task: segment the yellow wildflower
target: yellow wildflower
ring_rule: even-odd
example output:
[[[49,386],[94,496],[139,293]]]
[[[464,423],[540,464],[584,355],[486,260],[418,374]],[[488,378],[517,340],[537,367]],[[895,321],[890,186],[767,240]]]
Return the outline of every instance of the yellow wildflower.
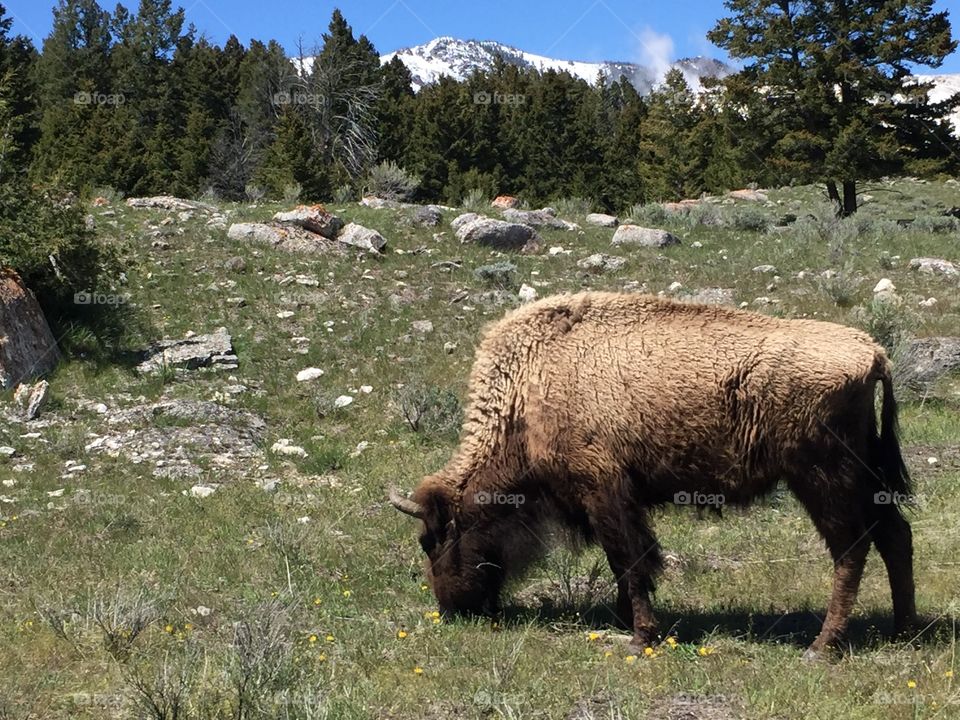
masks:
[[[402,639],[407,638],[408,634],[405,630],[401,629],[399,630],[398,630],[396,635],[398,639]]]
[[[948,670],[944,672],[944,677],[950,679],[948,678],[953,678],[954,674],[953,670]]]
[[[675,638],[671,636],[666,639],[666,644],[671,648],[675,648],[678,644]]]
[[[318,637],[314,634],[311,634],[308,639],[309,644],[310,643],[315,643],[318,641]]]
[[[917,687],[917,685],[916,681],[911,679],[907,681],[907,686],[908,688],[913,689]]]
[[[413,670],[413,673],[417,675],[422,675],[424,672],[423,668],[419,666],[415,666]]]
[[[174,632],[174,628],[171,624],[167,624],[164,629],[168,634],[172,634]]]
[[[631,664],[635,662],[637,658],[635,655],[629,655],[625,657],[625,661],[627,664]]]
[[[346,589],[342,591],[342,593],[343,597],[348,598],[350,597],[352,593],[349,589]]]
[[[599,639],[601,636],[599,633],[595,632],[590,632],[587,637],[588,637],[588,641],[593,642]]]

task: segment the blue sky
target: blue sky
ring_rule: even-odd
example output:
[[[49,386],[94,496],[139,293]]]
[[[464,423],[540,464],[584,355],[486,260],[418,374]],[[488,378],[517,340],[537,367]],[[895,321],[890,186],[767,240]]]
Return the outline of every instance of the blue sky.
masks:
[[[180,0],[190,22],[217,43],[234,33],[246,44],[251,38],[279,40],[293,55],[300,39],[308,48],[318,41],[335,6],[339,6],[357,34],[365,33],[382,53],[424,42],[439,35],[496,40],[536,53],[565,59],[643,61],[652,53],[672,50],[672,59],[694,55],[725,56],[706,41],[705,34],[723,12],[722,0],[691,0],[644,2],[633,0],[576,0],[572,2],[529,0],[525,2],[442,0],[343,0],[337,4],[308,0]],[[14,20],[14,30],[32,38],[38,45],[50,29],[52,0],[1,0]],[[955,37],[960,37],[960,0],[935,0],[936,8],[950,11]],[[960,54],[954,53],[939,72],[960,72]],[[102,7],[113,9],[114,0],[101,0]],[[136,0],[127,0],[127,7],[136,6]]]

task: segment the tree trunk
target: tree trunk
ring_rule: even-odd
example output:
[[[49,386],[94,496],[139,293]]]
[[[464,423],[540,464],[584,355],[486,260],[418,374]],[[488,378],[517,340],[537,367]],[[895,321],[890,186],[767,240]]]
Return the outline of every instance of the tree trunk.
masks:
[[[856,181],[852,180],[845,180],[843,183],[843,202],[842,217],[849,217],[855,214],[858,208],[857,199],[857,194]]]
[[[0,388],[7,389],[51,370],[57,363],[60,356],[57,345],[46,320],[33,294],[25,288],[18,274],[10,268],[0,267]]]
[[[837,205],[837,215],[841,214],[842,210],[842,203],[840,194],[838,190],[836,182],[830,179],[826,184],[829,200]]]

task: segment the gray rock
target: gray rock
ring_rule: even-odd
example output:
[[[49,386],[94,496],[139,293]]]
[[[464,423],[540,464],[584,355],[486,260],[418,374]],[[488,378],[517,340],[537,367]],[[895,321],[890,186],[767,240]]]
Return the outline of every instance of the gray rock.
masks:
[[[450,224],[453,230],[458,230],[463,226],[475,220],[483,218],[483,216],[473,212],[467,212],[469,213],[464,213],[456,217]]]
[[[960,337],[942,336],[916,339],[910,342],[896,364],[896,372],[905,380],[908,385],[917,386],[927,385],[944,376],[960,370]]]
[[[401,202],[370,196],[361,198],[360,205],[374,209],[396,209],[402,207]]]
[[[49,382],[42,380],[33,385],[22,384],[17,387],[14,394],[14,402],[19,407],[23,420],[30,421],[36,419],[46,405],[49,395]]]
[[[736,306],[734,289],[728,288],[706,288],[701,289],[690,295],[683,298],[686,301],[694,303],[713,305],[723,305]]]
[[[761,274],[778,274],[778,270],[775,266],[768,264],[762,264],[764,265],[759,265],[753,268],[753,272]]]
[[[538,210],[525,211],[512,208],[503,210],[503,218],[509,222],[529,225],[535,227],[543,227],[568,231],[579,230],[578,225],[556,217],[555,211],[551,208],[545,208]]]
[[[520,224],[487,218],[479,218],[459,227],[456,234],[461,243],[473,243],[503,251],[534,251],[539,245],[540,238],[535,229],[527,225]]]
[[[229,271],[236,272],[244,272],[247,266],[245,259],[239,256],[235,256],[228,259],[224,264],[224,268]]]
[[[636,225],[626,224],[618,227],[612,239],[612,245],[616,246],[629,245],[648,247],[663,247],[680,244],[680,240],[669,232],[659,229],[646,228]]]
[[[521,286],[518,292],[518,297],[522,303],[527,303],[532,302],[536,300],[538,296],[538,291],[533,287],[524,283]]]
[[[179,340],[159,341],[146,351],[144,360],[136,367],[140,373],[157,373],[166,368],[178,370],[192,370],[206,367],[220,370],[238,368],[238,360],[232,345],[232,339],[225,328],[220,328],[213,333],[205,335],[197,335]]]
[[[376,254],[381,253],[387,245],[387,241],[381,234],[374,230],[362,226],[355,223],[351,223],[344,227],[337,239],[338,242],[360,248]]]
[[[278,223],[286,225],[293,225],[322,236],[328,239],[335,239],[345,224],[340,218],[329,213],[320,205],[308,206],[297,206],[292,210],[275,214],[273,220]]]
[[[956,276],[960,273],[953,263],[944,259],[924,257],[911,259],[909,264],[910,268],[927,274],[935,275]]]
[[[32,292],[24,286],[19,276],[13,270],[0,268],[0,389],[7,389],[50,371],[55,367],[60,357],[56,342],[43,313]]]
[[[218,213],[219,209],[213,205],[196,201],[187,200],[170,196],[155,196],[140,198],[129,198],[126,202],[128,207],[139,209],[156,209],[172,212],[195,211],[202,211],[210,213]]]
[[[320,235],[294,225],[285,225],[261,223],[235,223],[229,227],[227,234],[229,239],[242,242],[250,242],[269,245],[286,252],[310,254],[331,252],[336,250],[337,245]]]
[[[436,227],[440,225],[443,217],[442,212],[438,206],[431,205],[420,206],[415,209],[413,213],[412,220],[414,224],[423,227]]]
[[[728,193],[729,197],[736,199],[757,202],[767,202],[769,198],[767,194],[764,191],[751,189],[741,189],[739,190],[735,190]]]
[[[432,333],[434,329],[433,323],[429,320],[418,320],[411,323],[412,330],[417,333],[423,335]]]
[[[615,227],[620,223],[617,217],[611,215],[599,213],[591,213],[586,216],[586,223],[590,225],[602,227]]]
[[[627,264],[627,259],[622,257],[609,255],[601,253],[597,253],[580,260],[577,264],[580,268],[591,271],[602,272],[614,272],[623,268]]]

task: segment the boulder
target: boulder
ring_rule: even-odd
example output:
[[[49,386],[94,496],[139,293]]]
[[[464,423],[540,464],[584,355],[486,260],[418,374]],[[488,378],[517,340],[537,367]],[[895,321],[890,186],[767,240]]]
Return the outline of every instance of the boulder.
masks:
[[[369,196],[361,198],[360,205],[374,209],[396,209],[402,207],[402,204],[398,201]]]
[[[49,382],[42,380],[34,385],[22,384],[17,387],[14,394],[14,401],[20,410],[24,420],[28,421],[36,419],[45,406],[49,396]]]
[[[694,207],[695,207],[701,203],[701,201],[696,199],[684,199],[677,202],[667,202],[660,204],[667,213],[677,214],[687,213]]]
[[[385,248],[387,244],[387,240],[378,232],[355,223],[349,223],[341,232],[337,239],[341,243],[366,250],[375,254],[380,254]]]
[[[483,218],[483,216],[473,212],[467,212],[456,217],[451,223],[451,227],[455,232],[463,226],[475,220]]]
[[[518,207],[520,203],[519,199],[515,197],[507,195],[499,195],[491,203],[491,207],[504,210]]]
[[[909,265],[911,269],[928,274],[934,275],[957,276],[960,272],[952,262],[938,258],[923,257],[911,259]]]
[[[35,297],[23,284],[18,274],[10,268],[0,268],[0,388],[7,389],[50,371],[55,367],[60,357],[56,341]]]
[[[504,219],[510,222],[538,227],[544,227],[568,231],[579,230],[579,225],[564,220],[556,217],[555,211],[551,208],[545,208],[538,210],[527,211],[510,208],[503,211],[503,215]]]
[[[600,272],[614,272],[623,268],[627,262],[626,258],[599,253],[596,253],[577,262],[578,267],[589,271]]]
[[[948,374],[960,371],[960,337],[941,336],[915,339],[909,342],[906,349],[898,360],[895,371],[907,380],[907,384],[918,386],[927,385]]]
[[[524,283],[521,286],[518,292],[518,297],[522,303],[527,303],[535,301],[538,296],[538,291],[533,287]]]
[[[327,212],[322,205],[315,205],[311,206],[301,205],[289,211],[277,213],[273,218],[274,222],[284,225],[292,225],[320,235],[328,239],[335,239],[345,223],[340,218]]]
[[[735,306],[735,291],[731,288],[705,288],[699,290],[694,293],[683,298],[682,299],[688,302],[711,305],[722,305]]]
[[[754,202],[768,202],[768,196],[764,191],[752,189],[741,189],[729,192],[728,195],[730,198]]]
[[[486,218],[479,218],[457,228],[456,234],[461,243],[473,243],[503,251],[534,251],[539,245],[539,237],[535,229],[527,225]]]
[[[629,245],[648,247],[663,247],[680,244],[680,239],[668,232],[660,229],[646,228],[640,226],[627,224],[619,226],[613,236],[612,245],[616,246]]]
[[[617,217],[611,215],[599,213],[591,213],[586,216],[586,223],[590,225],[602,227],[615,227],[620,223]]]
[[[149,209],[164,210],[170,212],[195,211],[199,210],[211,213],[218,213],[219,209],[215,205],[163,195],[150,197],[136,198],[129,198],[126,202],[128,207],[139,209]]]
[[[440,225],[442,221],[442,212],[439,206],[433,205],[417,206],[413,213],[412,220],[414,224],[423,227],[436,227]]]
[[[252,242],[270,245],[276,248],[287,252],[302,253],[314,253],[331,251],[336,247],[334,243],[321,235],[308,231],[298,226],[263,223],[235,223],[228,228],[227,237],[235,241]]]
[[[221,327],[211,334],[195,335],[181,339],[160,341],[144,351],[144,360],[136,367],[139,372],[147,374],[159,373],[165,369],[184,370],[192,370],[205,367],[221,370],[230,370],[238,368],[238,360],[232,345],[232,339],[225,328]]]

